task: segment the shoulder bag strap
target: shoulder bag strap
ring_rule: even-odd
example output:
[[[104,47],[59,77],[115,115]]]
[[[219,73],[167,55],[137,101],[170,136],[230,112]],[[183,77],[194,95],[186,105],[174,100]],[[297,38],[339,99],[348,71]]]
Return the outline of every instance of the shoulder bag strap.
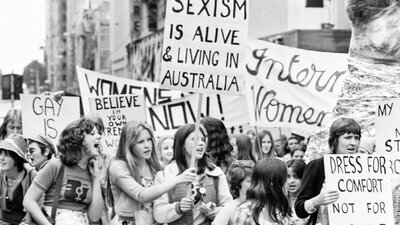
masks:
[[[60,194],[62,185],[62,183],[64,175],[64,164],[61,164],[61,167],[57,177],[55,189],[54,199],[53,201],[51,214],[51,218],[49,218],[53,221],[49,221],[53,224],[55,224],[55,221],[56,211],[58,207]]]

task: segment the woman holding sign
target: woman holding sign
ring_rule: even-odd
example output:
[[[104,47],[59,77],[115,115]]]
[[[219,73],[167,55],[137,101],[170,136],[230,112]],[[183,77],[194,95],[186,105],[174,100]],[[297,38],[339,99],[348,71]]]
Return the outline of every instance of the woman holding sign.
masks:
[[[69,124],[61,133],[58,146],[59,158],[50,159],[47,163],[38,173],[28,191],[23,202],[25,209],[30,212],[34,220],[39,224],[53,224],[55,221],[57,225],[88,225],[90,221],[98,221],[104,208],[103,198],[101,194],[100,182],[101,174],[101,166],[97,158],[99,154],[99,147],[101,137],[92,121],[86,118],[82,118]],[[38,203],[44,194],[43,208],[40,207]]]
[[[221,207],[232,200],[227,181],[225,175],[221,169],[211,163],[205,153],[207,144],[205,128],[200,127],[199,138],[197,143],[195,139],[195,124],[187,124],[180,127],[175,134],[174,145],[174,154],[173,161],[167,166],[163,172],[159,172],[156,177],[156,183],[161,183],[169,180],[187,169],[191,160],[192,153],[195,153],[197,175],[195,180],[192,185],[183,183],[164,194],[154,202],[154,216],[157,222],[161,223],[176,224],[185,224],[204,225],[211,224],[211,222],[219,211]]]
[[[131,121],[123,127],[115,159],[111,164],[109,168],[109,177],[112,193],[108,193],[109,197],[113,199],[111,203],[114,207],[118,220],[118,224],[129,225],[150,225],[154,223],[152,201],[181,183],[189,183],[193,181],[195,176],[194,169],[188,169],[178,176],[173,176],[165,182],[154,185],[154,178],[156,173],[161,170],[155,147],[155,140],[152,129],[147,125],[141,122]]]
[[[298,217],[303,218],[310,216],[309,224],[315,224],[319,222],[326,225],[327,219],[327,214],[326,205],[333,203],[339,198],[339,194],[337,190],[331,190],[324,188],[325,177],[323,157],[310,162],[305,169],[302,183],[295,205],[295,210]],[[348,118],[339,118],[333,122],[330,128],[328,143],[332,154],[354,154],[359,152],[359,147],[361,135],[361,129],[359,125],[355,120]],[[320,218],[318,222],[317,217]]]

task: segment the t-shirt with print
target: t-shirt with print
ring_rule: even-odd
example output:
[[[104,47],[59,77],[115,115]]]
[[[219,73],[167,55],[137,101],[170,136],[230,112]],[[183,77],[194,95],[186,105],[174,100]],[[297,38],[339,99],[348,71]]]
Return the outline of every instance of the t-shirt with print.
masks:
[[[83,169],[76,165],[75,166],[69,167],[65,166],[63,180],[60,195],[59,204],[58,208],[67,209],[77,211],[82,211],[86,210],[92,199],[92,179],[88,169]],[[57,177],[62,164],[60,159],[54,158],[49,161],[44,168],[41,169],[35,178],[33,182],[38,188],[45,192],[44,201],[44,205],[48,206],[52,206],[54,195]]]

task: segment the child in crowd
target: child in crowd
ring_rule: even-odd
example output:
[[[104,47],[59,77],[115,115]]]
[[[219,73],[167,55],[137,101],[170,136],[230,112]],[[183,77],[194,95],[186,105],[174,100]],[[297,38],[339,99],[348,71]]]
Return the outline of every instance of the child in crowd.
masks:
[[[173,144],[174,140],[173,136],[167,135],[169,136],[163,136],[159,138],[157,146],[157,152],[162,168],[169,164],[172,159],[173,155]]]
[[[230,187],[231,193],[234,199],[233,201],[224,206],[221,210],[217,215],[212,223],[214,225],[228,225],[231,213],[235,210],[238,205],[245,201],[246,197],[246,193],[251,183],[251,177],[253,170],[254,166],[254,162],[250,160],[238,160],[232,164],[228,172],[228,180]]]
[[[294,212],[294,204],[296,200],[301,186],[303,174],[304,170],[306,166],[304,160],[297,159],[294,159],[287,161],[286,164],[288,168],[288,195],[291,206],[292,211]],[[290,220],[290,224],[293,225],[303,225],[307,224],[308,218],[303,219],[296,217],[298,216],[294,213],[293,212]]]

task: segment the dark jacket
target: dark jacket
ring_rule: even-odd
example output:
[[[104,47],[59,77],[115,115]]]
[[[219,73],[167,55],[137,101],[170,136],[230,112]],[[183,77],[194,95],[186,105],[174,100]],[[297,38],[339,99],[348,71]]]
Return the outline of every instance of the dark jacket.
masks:
[[[316,224],[317,217],[318,213],[318,210],[310,215],[305,209],[304,205],[305,201],[310,199],[316,196],[320,193],[322,186],[325,180],[324,165],[323,157],[312,161],[307,165],[304,171],[303,176],[302,183],[297,199],[295,203],[295,209],[296,215],[300,218],[305,218],[311,215],[307,224]]]

